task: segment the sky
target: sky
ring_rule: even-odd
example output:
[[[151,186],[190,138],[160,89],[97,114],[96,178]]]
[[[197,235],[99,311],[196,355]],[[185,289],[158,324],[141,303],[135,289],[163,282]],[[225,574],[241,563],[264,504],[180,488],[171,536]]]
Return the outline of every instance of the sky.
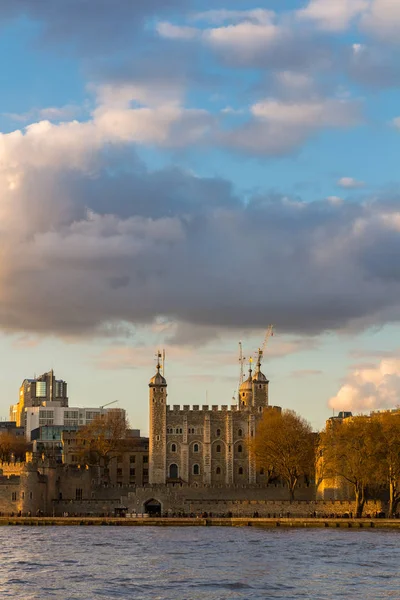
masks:
[[[398,165],[400,144],[400,3],[394,0],[273,0],[257,3],[233,0],[226,4],[205,0],[44,0],[0,0],[0,414],[6,418],[23,379],[53,369],[69,384],[70,406],[99,406],[115,400],[128,412],[131,426],[148,432],[148,382],[155,370],[157,348],[165,348],[170,404],[234,404],[239,382],[238,342],[242,340],[246,364],[262,344],[269,323],[276,333],[268,341],[262,368],[270,380],[270,403],[299,412],[318,430],[332,414],[344,409],[358,413],[397,407],[400,390],[400,182]]]

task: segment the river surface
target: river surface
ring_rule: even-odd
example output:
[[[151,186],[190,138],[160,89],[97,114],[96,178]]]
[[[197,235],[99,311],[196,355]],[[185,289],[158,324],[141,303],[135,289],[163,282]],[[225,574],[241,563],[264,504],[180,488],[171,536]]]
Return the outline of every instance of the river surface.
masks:
[[[207,600],[326,599],[353,599],[374,600],[391,598],[400,599],[400,531],[368,531],[313,529],[277,530],[250,528],[219,528],[215,527],[171,528],[141,527],[34,527],[27,529],[20,527],[1,527],[0,532],[0,598],[73,600],[113,599],[152,600]]]

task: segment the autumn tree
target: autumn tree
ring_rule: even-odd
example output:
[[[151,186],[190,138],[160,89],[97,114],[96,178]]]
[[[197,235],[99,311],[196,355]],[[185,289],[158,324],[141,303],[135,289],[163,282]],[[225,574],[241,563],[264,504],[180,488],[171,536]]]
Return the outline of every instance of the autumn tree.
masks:
[[[312,476],[314,472],[315,458],[315,439],[310,424],[294,412],[287,410],[280,412],[274,410],[264,411],[263,418],[259,424],[254,438],[249,442],[250,450],[254,455],[257,465],[266,471],[271,472],[285,482],[289,490],[290,500],[294,499],[295,490],[300,478]]]
[[[377,483],[377,454],[375,446],[377,431],[375,424],[369,417],[360,416],[342,421],[332,421],[320,435],[320,440],[325,477],[330,478],[341,477],[344,481],[348,482],[353,489],[355,498],[355,516],[361,518],[367,495],[368,486]]]
[[[376,457],[376,473],[379,483],[389,486],[389,515],[391,516],[395,514],[400,501],[400,413],[383,412],[371,416],[374,435],[374,446]]]
[[[117,410],[110,410],[106,414],[97,416],[92,422],[80,429],[77,435],[77,441],[78,451],[81,456],[88,464],[97,465],[102,468],[106,480],[109,480],[109,464],[111,459],[119,455],[123,449],[125,440],[127,435],[128,424],[124,412]]]
[[[27,451],[28,447],[25,438],[26,437],[13,435],[12,433],[6,432],[2,432],[0,435],[0,460],[4,462],[9,462],[12,457],[21,461],[25,460],[25,455]]]

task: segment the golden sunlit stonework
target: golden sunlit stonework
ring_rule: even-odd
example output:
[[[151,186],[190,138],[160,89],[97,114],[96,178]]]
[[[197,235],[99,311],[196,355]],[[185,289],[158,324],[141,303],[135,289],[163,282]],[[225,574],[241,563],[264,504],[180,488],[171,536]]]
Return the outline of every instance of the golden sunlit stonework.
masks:
[[[161,365],[157,364],[157,371],[149,384],[150,438],[149,442],[150,458],[150,471],[149,480],[151,484],[163,484],[177,482],[202,485],[262,484],[267,482],[266,474],[256,468],[255,462],[248,450],[246,441],[255,435],[256,425],[266,410],[280,410],[280,408],[269,406],[268,380],[261,370],[261,361],[259,357],[254,375],[250,367],[248,378],[240,385],[237,405],[227,406],[191,406],[167,405],[167,382],[161,373]]]

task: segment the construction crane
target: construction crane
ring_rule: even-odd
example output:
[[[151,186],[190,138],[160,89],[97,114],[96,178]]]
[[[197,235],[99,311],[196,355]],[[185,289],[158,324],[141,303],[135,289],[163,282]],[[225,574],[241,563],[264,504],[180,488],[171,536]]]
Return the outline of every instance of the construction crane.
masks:
[[[265,352],[265,351],[268,341],[273,334],[273,330],[274,326],[270,324],[267,329],[264,339],[262,347],[258,349],[258,361],[261,362],[263,356]]]
[[[120,400],[116,400],[109,402],[99,407],[101,409],[105,408],[105,407],[116,403]]]
[[[243,352],[242,343],[243,342],[239,341],[239,358],[240,368],[239,387],[243,383],[244,375],[244,361],[247,359],[243,356]]]
[[[246,359],[243,355],[243,350],[242,343],[243,342],[239,341],[239,358],[240,370],[238,386],[237,391],[238,396],[238,400],[239,402],[240,388],[241,384],[243,383],[244,377],[244,363]],[[236,391],[234,393],[233,399],[234,399]]]

